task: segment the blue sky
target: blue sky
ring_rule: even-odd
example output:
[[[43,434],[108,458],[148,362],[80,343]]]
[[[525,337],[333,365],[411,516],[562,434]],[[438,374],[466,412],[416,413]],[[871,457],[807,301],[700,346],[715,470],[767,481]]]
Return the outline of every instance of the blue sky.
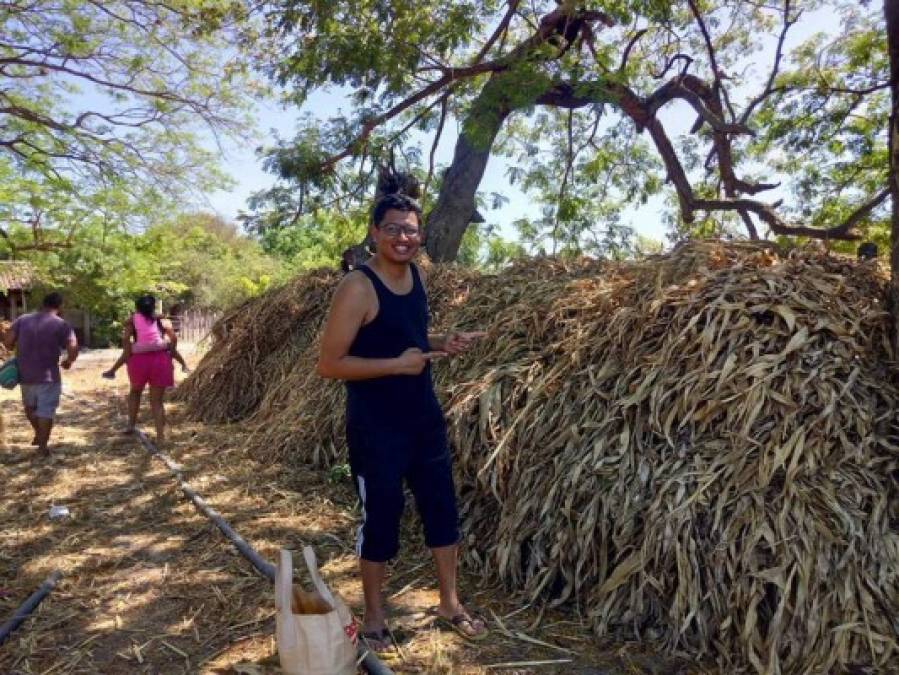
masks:
[[[272,185],[274,177],[264,172],[252,145],[229,143],[224,146],[223,167],[235,180],[234,188],[208,195],[208,206],[227,219],[234,219],[240,210],[245,209],[247,197],[254,192]],[[282,108],[275,100],[256,103],[256,117],[263,144],[270,143],[274,131],[282,138],[292,138],[296,122],[304,111],[325,118],[331,116],[342,108],[350,109],[342,92],[318,91],[311,96],[302,110]],[[510,199],[501,209],[485,212],[488,221],[500,225],[500,230],[507,238],[515,235],[510,223],[524,216],[535,216],[533,202],[506,178],[508,162],[501,157],[492,157],[488,165],[480,188],[483,193],[500,192]],[[662,196],[649,199],[648,204],[625,211],[623,221],[641,234],[663,242],[665,235],[662,214],[666,209]],[[788,50],[807,38],[815,31],[838,28],[838,18],[828,9],[806,14],[792,29],[786,45]],[[686,133],[696,114],[688,104],[679,101],[668,105],[658,114],[672,138]],[[747,55],[746,65],[758,80],[748,93],[761,89],[769,71],[776,38],[771,36],[761,51]],[[437,151],[437,163],[449,164],[457,134],[456,123],[454,119],[446,128]],[[431,138],[422,136],[423,147],[430,147]]]

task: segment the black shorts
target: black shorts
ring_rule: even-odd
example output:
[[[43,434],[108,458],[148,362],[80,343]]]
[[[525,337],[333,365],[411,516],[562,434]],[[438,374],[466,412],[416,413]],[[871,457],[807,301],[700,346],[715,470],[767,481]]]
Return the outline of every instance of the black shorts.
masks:
[[[453,545],[459,542],[458,516],[446,428],[441,420],[427,428],[401,430],[347,427],[347,437],[352,475],[362,509],[362,521],[357,532],[356,552],[363,559],[374,562],[386,562],[397,555],[399,545],[399,526],[405,503],[403,481],[410,487],[424,528],[426,545],[431,548]]]

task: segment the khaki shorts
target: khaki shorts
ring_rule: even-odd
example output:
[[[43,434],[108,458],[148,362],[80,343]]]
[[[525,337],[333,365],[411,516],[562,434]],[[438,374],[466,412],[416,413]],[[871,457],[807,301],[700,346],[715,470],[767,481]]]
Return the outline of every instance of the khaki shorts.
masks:
[[[59,405],[61,393],[61,383],[24,384],[20,384],[23,404],[27,408],[33,410],[36,417],[43,419],[54,419],[56,411]]]

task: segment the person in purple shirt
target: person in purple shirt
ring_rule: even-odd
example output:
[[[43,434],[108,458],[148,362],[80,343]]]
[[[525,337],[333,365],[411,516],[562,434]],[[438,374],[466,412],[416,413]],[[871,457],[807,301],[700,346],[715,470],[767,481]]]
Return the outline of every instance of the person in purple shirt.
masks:
[[[51,292],[44,298],[40,311],[24,315],[15,320],[4,338],[4,342],[9,349],[16,347],[19,378],[25,412],[35,432],[32,443],[43,456],[50,456],[48,444],[61,394],[61,377],[60,368],[69,369],[79,355],[77,341],[72,327],[58,315],[64,301],[60,293]],[[60,363],[59,358],[64,349],[67,356]]]

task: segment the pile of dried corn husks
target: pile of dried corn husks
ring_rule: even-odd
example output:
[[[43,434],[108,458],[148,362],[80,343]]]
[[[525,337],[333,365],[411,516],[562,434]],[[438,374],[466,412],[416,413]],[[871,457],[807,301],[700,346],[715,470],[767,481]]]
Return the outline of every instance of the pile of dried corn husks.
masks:
[[[188,402],[192,417],[211,423],[216,423],[243,419],[256,411],[263,397],[284,380],[295,368],[296,360],[304,355],[318,336],[318,329],[339,276],[335,271],[321,270],[300,277],[258,299],[244,303],[221,318],[213,327],[214,347],[204,357],[198,368],[178,389],[177,398]]]
[[[490,277],[439,266],[431,270],[432,309],[440,325],[457,329],[486,329],[490,335],[470,355],[440,364],[436,377],[446,408],[455,451],[468,564],[536,597],[574,602],[600,632],[663,640],[673,649],[716,659],[727,672],[832,673],[858,663],[886,670],[899,661],[899,398],[883,303],[884,278],[876,267],[812,252],[782,258],[758,245],[695,243],[640,263],[569,263],[538,260]],[[342,388],[315,376],[315,333],[321,326],[332,277],[316,275],[244,308],[232,320],[232,336],[216,346],[196,374],[188,400],[195,413],[203,417],[218,390],[206,370],[238,359],[242,375],[229,375],[229,387],[261,392],[253,414],[256,451],[325,465],[343,459]],[[246,371],[253,329],[276,349],[264,379]],[[261,318],[289,299],[297,304],[291,320],[267,327]]]

